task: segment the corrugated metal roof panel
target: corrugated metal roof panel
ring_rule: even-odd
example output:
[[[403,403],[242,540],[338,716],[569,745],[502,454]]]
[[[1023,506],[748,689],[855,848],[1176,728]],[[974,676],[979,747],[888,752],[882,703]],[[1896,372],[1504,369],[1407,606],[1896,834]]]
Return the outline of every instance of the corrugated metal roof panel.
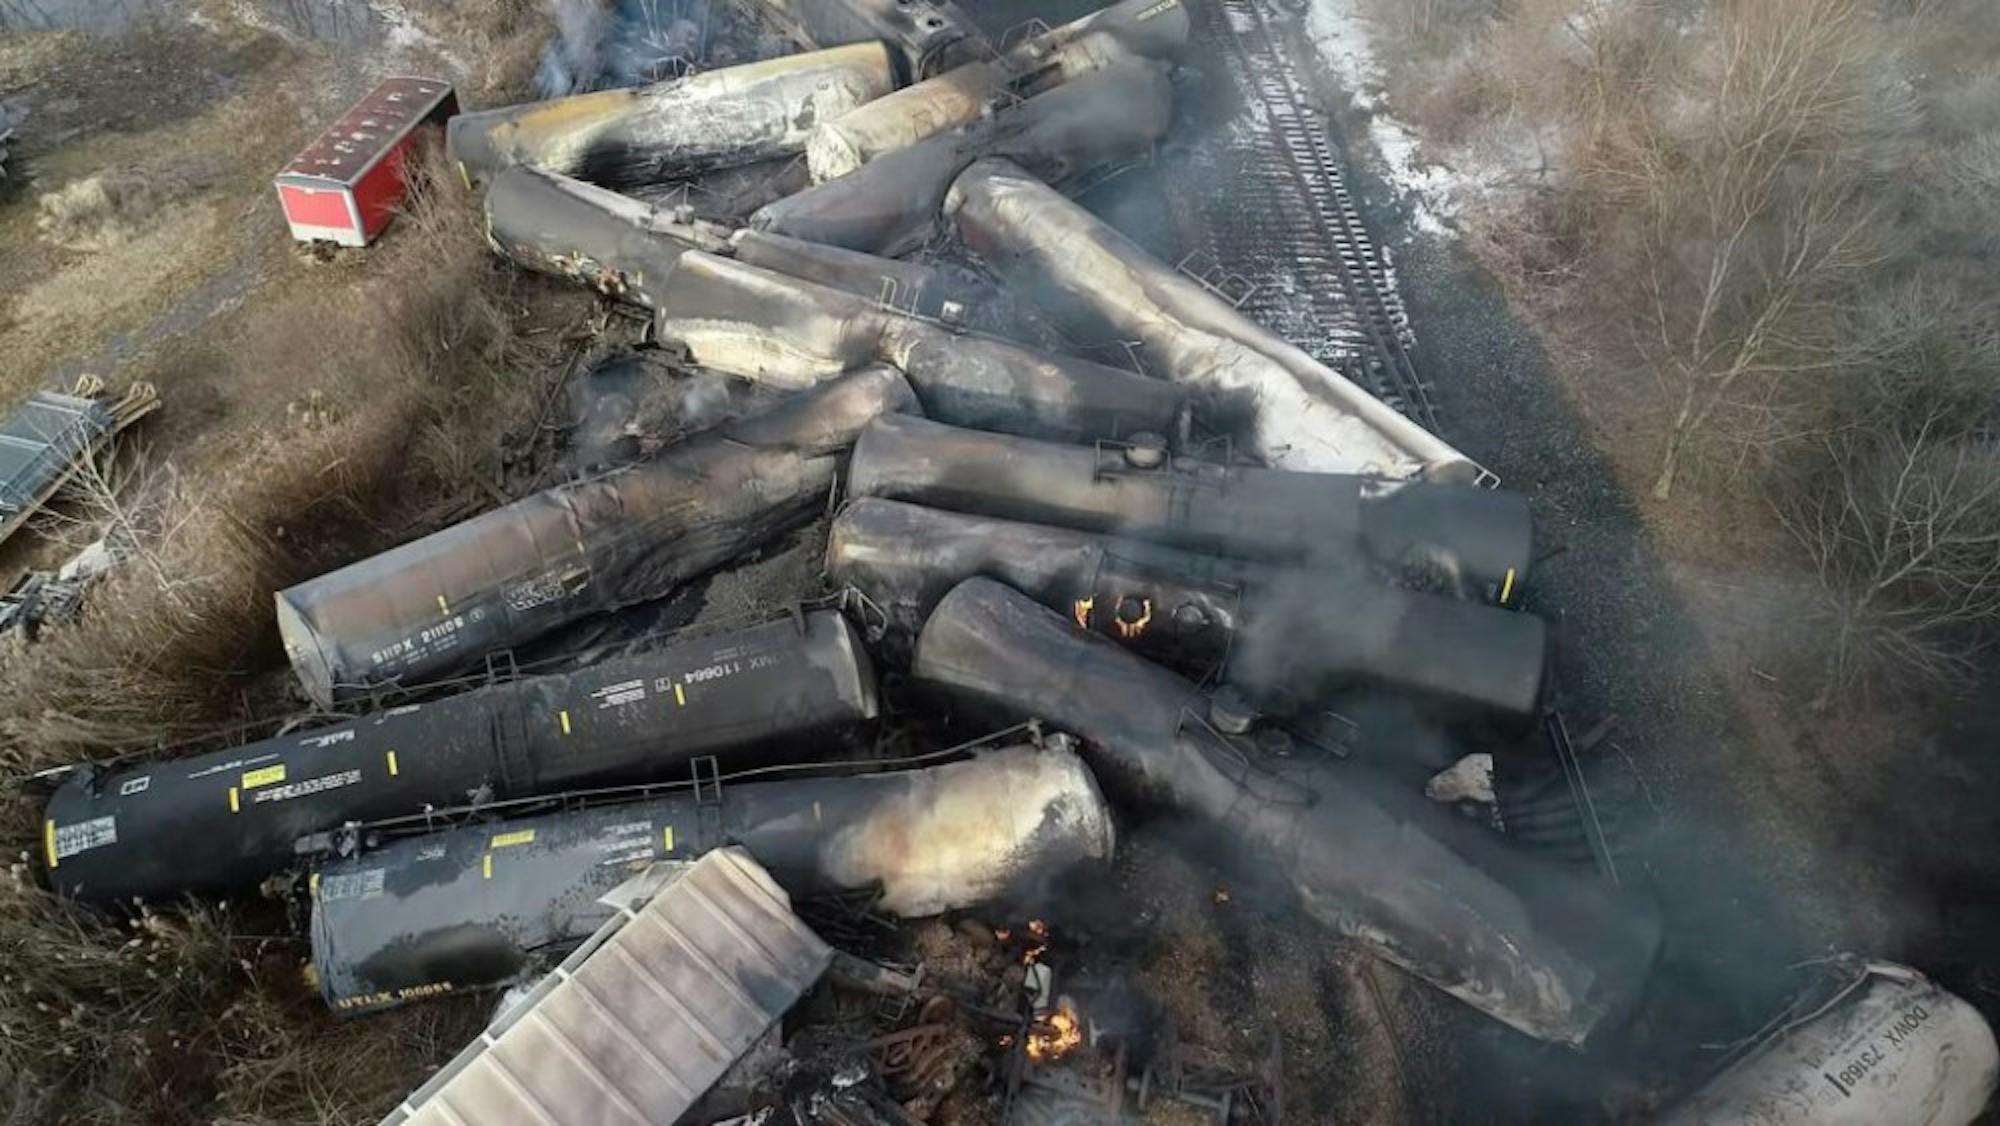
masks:
[[[553,1126],[674,1123],[818,979],[833,952],[793,914],[784,891],[741,849],[714,850],[676,872],[640,906],[648,891],[628,884],[615,893],[620,913],[386,1120],[383,1126],[458,1126],[462,1123],[542,1123]]]

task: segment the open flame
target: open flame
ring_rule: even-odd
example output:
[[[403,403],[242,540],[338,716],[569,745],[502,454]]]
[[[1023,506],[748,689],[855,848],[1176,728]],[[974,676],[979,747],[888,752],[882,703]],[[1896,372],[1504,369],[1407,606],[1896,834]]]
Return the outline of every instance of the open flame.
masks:
[[[1024,1048],[1030,1059],[1042,1062],[1061,1058],[1082,1045],[1084,1035],[1081,1019],[1066,1001],[1062,1006],[1036,1021],[1027,1032]]]
[[[1047,949],[1049,929],[1044,920],[1034,919],[1027,923],[1027,944],[1022,956],[1022,965],[1033,965]]]

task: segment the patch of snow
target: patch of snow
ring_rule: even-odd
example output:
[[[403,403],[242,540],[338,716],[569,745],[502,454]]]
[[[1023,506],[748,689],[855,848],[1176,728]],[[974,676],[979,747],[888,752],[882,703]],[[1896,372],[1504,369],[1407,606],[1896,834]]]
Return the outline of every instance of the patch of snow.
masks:
[[[1307,10],[1307,31],[1316,49],[1356,108],[1369,115],[1369,137],[1380,158],[1386,181],[1406,200],[1416,229],[1441,238],[1456,234],[1451,222],[1478,191],[1482,176],[1425,158],[1414,130],[1388,113],[1383,98],[1384,70],[1371,39],[1372,30],[1358,9],[1358,0],[1313,0]]]

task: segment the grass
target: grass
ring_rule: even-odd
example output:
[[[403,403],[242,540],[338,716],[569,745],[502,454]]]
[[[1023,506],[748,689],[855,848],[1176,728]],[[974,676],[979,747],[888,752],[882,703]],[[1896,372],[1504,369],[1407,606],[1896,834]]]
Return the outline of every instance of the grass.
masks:
[[[490,495],[507,435],[533,424],[546,395],[546,380],[527,373],[554,371],[557,334],[534,331],[512,274],[484,245],[475,201],[433,156],[419,172],[426,188],[360,266],[329,267],[318,285],[293,286],[243,311],[227,352],[208,352],[211,382],[241,397],[227,450],[183,443],[186,472],[157,450],[141,459],[117,503],[152,515],[133,522],[144,558],[121,567],[94,589],[82,621],[8,653],[0,667],[0,767],[13,777],[82,758],[141,752],[275,709],[292,709],[271,613],[272,591],[411,534],[406,517],[460,494]],[[483,1020],[477,1005],[444,1004],[356,1024],[337,1024],[302,984],[300,951],[275,906],[254,903],[199,907],[122,922],[70,908],[37,887],[28,863],[39,812],[31,799],[10,802],[0,827],[23,860],[0,895],[0,1096],[13,1121],[370,1122],[465,1041]],[[551,324],[581,311],[564,294],[535,301]]]

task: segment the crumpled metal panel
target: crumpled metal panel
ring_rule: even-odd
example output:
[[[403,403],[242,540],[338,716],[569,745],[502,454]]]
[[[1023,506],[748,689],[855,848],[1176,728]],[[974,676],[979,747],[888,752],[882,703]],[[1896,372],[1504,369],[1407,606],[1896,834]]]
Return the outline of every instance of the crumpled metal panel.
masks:
[[[53,484],[69,471],[74,461],[112,428],[112,413],[97,400],[40,390],[0,423],[0,515],[10,515],[38,503]]]
[[[618,902],[619,914],[482,1034],[476,1042],[384,1120],[384,1126],[458,1126],[465,1123],[542,1123],[548,1126],[611,1126],[673,1123],[818,980],[834,954],[792,911],[785,891],[741,848],[714,850],[678,872],[646,903]]]

